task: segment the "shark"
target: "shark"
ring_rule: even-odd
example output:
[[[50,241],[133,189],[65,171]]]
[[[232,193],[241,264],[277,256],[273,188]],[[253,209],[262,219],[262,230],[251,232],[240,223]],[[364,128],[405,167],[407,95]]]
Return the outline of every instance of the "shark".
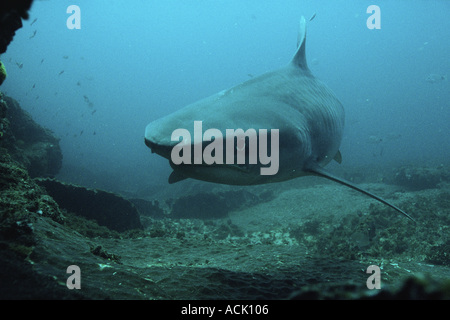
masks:
[[[327,171],[324,167],[333,160],[341,163],[342,157],[339,150],[343,135],[345,114],[343,106],[331,89],[313,75],[308,66],[306,58],[306,19],[301,16],[297,42],[297,49],[292,59],[286,66],[250,79],[233,87],[188,105],[170,114],[149,123],[145,129],[145,143],[153,153],[168,159],[173,171],[169,177],[168,183],[175,183],[188,178],[230,185],[250,185],[274,183],[309,175],[319,176],[336,182],[358,191],[396,210],[411,220],[415,221],[410,215],[393,204],[374,194],[358,186]],[[258,161],[250,163],[251,147],[263,141],[258,147],[266,146],[266,160],[269,153],[276,161],[277,171],[271,174],[262,174],[261,168],[267,168],[268,162]],[[227,159],[236,161],[225,161],[226,153],[240,149],[247,158],[244,162],[237,160],[236,154]],[[207,162],[196,155],[196,151],[207,152],[218,161]],[[227,135],[230,129],[241,129],[244,135]],[[223,145],[223,137],[237,144],[228,149],[228,144]],[[174,154],[184,156],[184,161],[174,161]],[[181,128],[183,134],[173,134]],[[201,124],[200,133],[198,128],[194,124]],[[203,134],[203,128],[209,128]]]

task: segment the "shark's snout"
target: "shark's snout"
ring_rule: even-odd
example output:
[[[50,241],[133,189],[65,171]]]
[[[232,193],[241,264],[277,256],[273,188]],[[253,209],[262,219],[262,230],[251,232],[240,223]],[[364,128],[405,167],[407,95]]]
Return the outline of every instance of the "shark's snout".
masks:
[[[157,154],[167,159],[170,159],[171,151],[173,147],[176,142],[171,141],[171,132],[168,128],[168,125],[164,126],[165,122],[161,119],[152,122],[147,125],[145,132],[145,142],[146,146],[150,148],[152,152]]]
[[[155,153],[165,158],[170,160],[171,153],[173,146],[174,145],[168,145],[159,143],[145,137],[145,144],[150,148],[152,153]]]
[[[150,148],[153,154],[155,151],[153,150],[157,149],[158,145],[158,144],[146,138],[145,137],[145,142],[146,146]]]
[[[161,132],[160,128],[151,123],[147,127],[145,133],[145,142],[146,146],[150,148],[152,152],[157,154],[167,159],[170,159],[171,151],[173,147],[173,142],[169,140],[170,138],[170,134],[165,134]]]

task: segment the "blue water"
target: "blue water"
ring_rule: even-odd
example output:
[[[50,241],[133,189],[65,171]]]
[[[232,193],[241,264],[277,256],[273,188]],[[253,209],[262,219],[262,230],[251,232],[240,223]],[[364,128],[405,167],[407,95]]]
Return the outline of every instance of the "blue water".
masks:
[[[307,54],[310,70],[336,93],[346,109],[346,127],[341,149],[343,159],[342,168],[377,165],[395,166],[448,164],[450,157],[450,81],[440,79],[433,83],[425,81],[430,74],[450,76],[450,21],[448,17],[450,1],[219,1],[143,1],[80,0],[68,1],[34,1],[30,15],[1,59],[6,65],[8,77],[0,89],[19,101],[37,122],[51,129],[59,137],[64,156],[62,173],[108,180],[110,190],[139,190],[148,185],[166,185],[171,170],[166,160],[154,154],[144,145],[144,129],[149,122],[176,110],[190,103],[288,63],[295,52],[299,19],[302,14],[309,19],[316,12],[316,18],[308,24]],[[365,24],[369,16],[365,11],[373,3],[381,8],[381,30],[369,30]],[[73,3],[81,8],[81,29],[68,30],[66,22],[70,15],[65,10]]]

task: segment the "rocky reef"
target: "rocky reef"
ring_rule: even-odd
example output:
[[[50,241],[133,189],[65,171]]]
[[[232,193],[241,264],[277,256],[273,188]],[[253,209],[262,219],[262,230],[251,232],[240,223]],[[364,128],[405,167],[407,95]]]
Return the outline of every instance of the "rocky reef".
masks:
[[[52,176],[58,173],[62,163],[62,154],[59,144],[59,139],[49,130],[40,126],[24,111],[14,99],[5,96],[0,92],[0,284],[0,299],[15,299],[38,298],[59,299],[67,297],[67,290],[61,290],[61,286],[50,276],[44,276],[39,270],[47,265],[54,267],[54,263],[48,261],[61,253],[61,248],[52,245],[51,250],[56,249],[51,255],[44,247],[46,239],[57,239],[57,243],[64,244],[64,239],[73,236],[79,240],[77,247],[85,248],[87,253],[91,256],[118,262],[120,258],[98,245],[85,239],[101,236],[108,238],[137,237],[142,227],[137,210],[131,203],[119,196],[99,190],[91,190],[81,187],[61,183],[50,179],[36,178]]]
[[[8,46],[14,38],[15,32],[23,26],[22,19],[28,19],[29,17],[28,11],[30,8],[33,0],[21,0],[19,1],[4,1],[0,2],[0,54],[6,52]],[[6,70],[4,66],[0,60],[0,86],[5,79],[7,75]]]
[[[190,218],[209,219],[226,218],[229,212],[238,209],[255,205],[255,204],[271,200],[274,196],[272,191],[267,191],[262,194],[257,194],[244,190],[201,193],[186,196],[182,196],[169,202],[170,218]]]
[[[62,152],[59,143],[59,139],[48,129],[44,128],[35,122],[29,114],[21,108],[17,101],[0,93],[0,147],[5,148],[11,156],[13,160],[26,169],[31,177],[50,177],[56,175],[59,171],[62,165]]]
[[[62,155],[57,138],[53,136],[49,130],[43,128],[33,121],[29,115],[21,109],[17,102],[10,98],[6,97],[0,92],[0,189],[2,193],[0,198],[2,215],[0,223],[2,230],[12,230],[11,226],[27,225],[31,216],[46,216],[58,222],[63,222],[63,217],[56,202],[41,188],[33,181],[32,176],[47,175],[57,172],[61,166]],[[25,221],[18,225],[17,221]],[[27,136],[25,132],[31,133]]]
[[[409,190],[420,190],[436,188],[441,183],[446,183],[450,182],[450,173],[445,166],[441,165],[436,167],[427,167],[405,166],[398,169],[395,173],[392,182],[397,185],[403,186]]]
[[[7,76],[6,68],[5,67],[1,61],[0,62],[0,86],[3,83]]]
[[[135,206],[129,201],[112,193],[100,190],[95,190],[61,182],[56,180],[55,179],[35,179],[36,183],[44,188],[53,199],[58,203],[60,207],[70,212],[73,212],[88,219],[93,219],[100,225],[119,232],[135,229],[142,229],[139,214]]]
[[[33,0],[22,0],[18,1],[2,1],[0,4],[0,54],[5,52],[8,46],[12,41],[16,31],[22,27],[22,19],[29,19],[28,11],[30,8]]]

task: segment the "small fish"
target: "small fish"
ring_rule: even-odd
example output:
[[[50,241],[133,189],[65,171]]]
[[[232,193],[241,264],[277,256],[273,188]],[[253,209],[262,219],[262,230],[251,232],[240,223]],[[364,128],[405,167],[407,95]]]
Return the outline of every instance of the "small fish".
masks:
[[[310,21],[311,21],[316,17],[316,13],[314,13],[309,20]]]
[[[81,130],[79,135],[81,136],[83,134],[84,130]]]
[[[77,86],[81,86],[81,82],[79,80],[76,84]]]
[[[68,59],[70,57],[66,55],[62,57],[64,58],[62,59]]]
[[[20,69],[24,68],[23,67],[23,63],[20,63],[20,65],[17,61],[16,64],[19,68]]]
[[[381,137],[379,137],[374,135],[370,135],[372,136],[369,136],[368,141],[369,143],[374,144],[378,144],[384,141],[383,140]]]
[[[36,36],[37,30],[35,30],[31,36],[28,38],[30,39],[34,38]]]
[[[95,105],[91,102],[89,102],[88,106],[89,108],[93,108],[94,106]]]
[[[84,101],[87,103],[89,103],[89,98],[85,95],[83,95]]]
[[[43,58],[41,61],[41,65],[43,63],[45,59]]]
[[[96,112],[96,110],[93,110],[91,113],[91,115],[94,115]]]
[[[31,22],[30,26],[32,26],[37,20],[37,18],[36,18]]]
[[[93,135],[96,135],[96,132],[94,130]]]
[[[33,84],[32,89],[36,88],[35,87],[35,84]]]
[[[252,75],[254,74],[249,73],[246,75],[251,78],[255,77]]]
[[[61,75],[65,72],[64,71],[63,69],[62,71],[60,71],[58,75],[60,76]]]
[[[439,81],[443,81],[447,79],[447,76],[445,75],[435,74],[431,74],[424,80],[427,82],[431,83],[435,83]]]

